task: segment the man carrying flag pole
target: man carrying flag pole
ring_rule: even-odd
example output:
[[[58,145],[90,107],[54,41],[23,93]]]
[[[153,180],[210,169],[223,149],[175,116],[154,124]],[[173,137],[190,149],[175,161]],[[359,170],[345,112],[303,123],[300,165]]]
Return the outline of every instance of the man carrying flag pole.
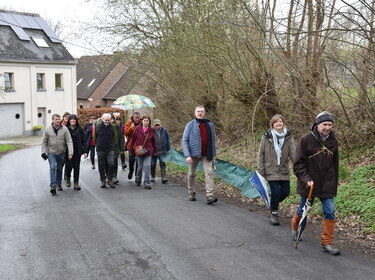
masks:
[[[301,196],[299,207],[292,220],[292,236],[295,241],[297,240],[297,232],[299,223],[303,212],[303,208],[307,201],[310,188],[313,184],[314,189],[312,193],[311,206],[313,202],[314,197],[318,197],[321,201],[324,215],[323,224],[323,231],[321,237],[322,251],[334,255],[339,255],[341,251],[332,245],[335,222],[335,216],[334,197],[337,195],[339,158],[338,153],[338,142],[332,130],[334,120],[332,116],[329,112],[324,111],[318,114],[310,132],[302,136],[297,147],[295,161],[293,169],[297,179],[297,191]]]

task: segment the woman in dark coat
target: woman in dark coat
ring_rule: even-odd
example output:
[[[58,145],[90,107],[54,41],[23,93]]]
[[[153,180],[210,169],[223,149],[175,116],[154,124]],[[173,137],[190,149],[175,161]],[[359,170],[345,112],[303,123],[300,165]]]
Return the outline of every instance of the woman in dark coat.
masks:
[[[74,149],[73,158],[67,161],[66,166],[67,179],[66,183],[67,187],[71,187],[71,181],[70,181],[72,169],[74,169],[74,190],[80,190],[79,182],[80,164],[81,155],[83,154],[86,159],[87,153],[86,136],[84,131],[80,125],[79,126],[78,118],[75,114],[71,114],[68,121],[67,126],[71,135],[73,142]]]
[[[324,215],[323,220],[323,232],[321,237],[322,251],[333,255],[337,255],[341,252],[332,246],[334,228],[335,224],[335,215],[334,198],[337,192],[338,182],[339,157],[338,148],[338,142],[332,130],[334,120],[330,113],[323,111],[317,116],[310,132],[302,136],[296,150],[296,156],[294,166],[294,172],[297,178],[297,191],[301,196],[299,207],[292,220],[292,233],[293,239],[296,239],[296,233],[303,211],[303,207],[307,199],[309,188],[313,185],[313,198],[318,197],[321,201]]]
[[[141,121],[141,125],[137,126],[134,132],[129,145],[129,152],[133,154],[135,153],[135,148],[138,146],[143,146],[147,151],[147,153],[141,156],[136,156],[136,160],[138,165],[138,167],[135,180],[138,186],[140,186],[142,179],[143,166],[145,170],[144,181],[144,189],[151,189],[150,182],[150,169],[151,159],[152,155],[156,154],[157,150],[156,143],[154,135],[154,131],[151,127],[151,121],[150,116],[143,116]]]

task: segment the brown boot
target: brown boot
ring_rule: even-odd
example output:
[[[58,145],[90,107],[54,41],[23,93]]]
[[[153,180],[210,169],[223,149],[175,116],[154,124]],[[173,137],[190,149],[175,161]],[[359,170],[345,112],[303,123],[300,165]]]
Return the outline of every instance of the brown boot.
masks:
[[[297,239],[297,232],[299,223],[301,219],[301,217],[296,214],[298,213],[295,213],[293,218],[292,221],[291,228],[292,226],[292,237],[295,242]]]
[[[323,221],[323,232],[321,237],[322,251],[328,253],[332,255],[338,255],[340,254],[340,250],[332,247],[332,244],[331,244],[333,240],[334,234],[333,235],[335,224],[335,220],[331,220],[325,219]]]

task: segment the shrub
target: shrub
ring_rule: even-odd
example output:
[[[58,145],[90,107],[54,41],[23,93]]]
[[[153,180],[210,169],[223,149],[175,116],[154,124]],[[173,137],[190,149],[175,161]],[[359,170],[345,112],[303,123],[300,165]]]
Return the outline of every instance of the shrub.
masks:
[[[41,125],[34,125],[32,129],[34,131],[39,131],[43,129],[43,126]]]

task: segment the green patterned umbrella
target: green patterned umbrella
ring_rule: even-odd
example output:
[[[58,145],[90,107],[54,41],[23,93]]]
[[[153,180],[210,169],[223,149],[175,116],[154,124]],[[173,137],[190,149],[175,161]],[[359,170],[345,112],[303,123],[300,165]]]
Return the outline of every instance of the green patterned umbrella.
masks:
[[[111,107],[120,109],[125,110],[131,110],[143,108],[152,108],[156,107],[154,103],[148,98],[144,96],[138,95],[125,95],[116,99],[111,106]]]

